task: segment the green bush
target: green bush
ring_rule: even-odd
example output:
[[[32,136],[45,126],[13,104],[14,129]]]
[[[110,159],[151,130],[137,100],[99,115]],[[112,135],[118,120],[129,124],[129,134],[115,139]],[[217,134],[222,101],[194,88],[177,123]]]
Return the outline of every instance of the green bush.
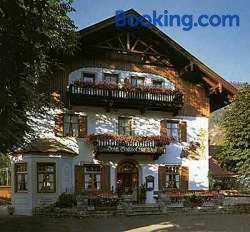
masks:
[[[75,206],[77,204],[75,195],[73,194],[62,193],[59,197],[56,203],[56,206],[60,208],[69,208]]]
[[[146,199],[146,195],[147,191],[146,186],[147,185],[143,184],[139,187],[139,201],[140,203],[144,203]]]
[[[203,202],[203,198],[200,196],[198,196],[194,194],[190,195],[186,195],[184,198],[184,206],[190,207],[201,206]]]
[[[119,203],[119,199],[116,198],[99,196],[97,198],[90,200],[89,205],[92,205],[96,207],[97,208],[102,209],[117,208],[117,207]]]

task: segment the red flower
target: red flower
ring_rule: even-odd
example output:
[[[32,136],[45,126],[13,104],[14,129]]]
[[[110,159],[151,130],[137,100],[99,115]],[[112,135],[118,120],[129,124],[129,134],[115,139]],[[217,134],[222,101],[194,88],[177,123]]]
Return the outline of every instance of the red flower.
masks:
[[[164,136],[166,135],[152,136],[129,136],[123,135],[105,134],[89,134],[85,139],[86,142],[88,143],[92,143],[99,140],[112,140],[125,143],[138,142],[154,142],[159,144],[157,145],[167,145],[173,141],[174,140],[172,137]]]

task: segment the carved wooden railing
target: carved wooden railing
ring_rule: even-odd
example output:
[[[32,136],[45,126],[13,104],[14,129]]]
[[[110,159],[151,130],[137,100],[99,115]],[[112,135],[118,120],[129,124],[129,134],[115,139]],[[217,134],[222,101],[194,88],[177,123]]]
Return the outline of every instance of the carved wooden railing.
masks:
[[[166,145],[170,143],[172,139],[166,136],[150,136],[146,137],[140,136],[122,136],[116,135],[103,134],[99,135],[90,135],[87,140],[94,145],[95,151],[97,153],[113,153],[136,154],[149,154],[160,155],[165,153]]]
[[[107,88],[103,86],[86,86],[70,85],[68,93],[69,93],[69,103],[73,105],[103,106],[109,108],[132,108],[144,110],[167,111],[178,111],[182,107],[183,103],[183,96],[181,92],[174,90],[168,90],[160,92],[152,92],[141,90],[126,90],[121,88],[111,89]]]

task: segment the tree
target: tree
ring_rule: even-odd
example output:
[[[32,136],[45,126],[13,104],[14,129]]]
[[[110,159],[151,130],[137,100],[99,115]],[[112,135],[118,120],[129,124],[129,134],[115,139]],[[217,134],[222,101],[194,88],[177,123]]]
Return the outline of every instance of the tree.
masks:
[[[47,84],[49,79],[54,77],[55,70],[63,66],[63,60],[75,52],[77,39],[73,22],[68,15],[72,10],[71,1],[69,0],[1,0],[0,5],[0,109],[0,154],[8,152],[23,144],[28,134],[32,137],[33,128],[30,125],[31,115],[38,113],[43,114],[45,107],[49,105],[48,92]]]
[[[9,167],[10,165],[10,160],[9,156],[5,155],[0,155],[0,169],[3,168]]]
[[[230,170],[238,172],[245,175],[250,175],[250,85],[247,84],[240,88],[236,96],[235,100],[225,112],[223,122],[222,120],[222,125],[225,130],[225,142],[223,150],[220,154],[220,158],[223,166],[224,166]]]

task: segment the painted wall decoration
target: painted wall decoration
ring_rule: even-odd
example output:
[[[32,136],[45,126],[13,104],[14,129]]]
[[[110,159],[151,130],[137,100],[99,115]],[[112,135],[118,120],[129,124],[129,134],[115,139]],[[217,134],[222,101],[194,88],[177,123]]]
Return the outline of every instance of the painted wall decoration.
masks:
[[[207,133],[202,127],[198,132],[197,139],[192,141],[186,146],[183,147],[181,157],[183,158],[187,158],[191,160],[203,160],[206,158],[205,155],[205,149],[206,147],[205,142],[207,137]]]

